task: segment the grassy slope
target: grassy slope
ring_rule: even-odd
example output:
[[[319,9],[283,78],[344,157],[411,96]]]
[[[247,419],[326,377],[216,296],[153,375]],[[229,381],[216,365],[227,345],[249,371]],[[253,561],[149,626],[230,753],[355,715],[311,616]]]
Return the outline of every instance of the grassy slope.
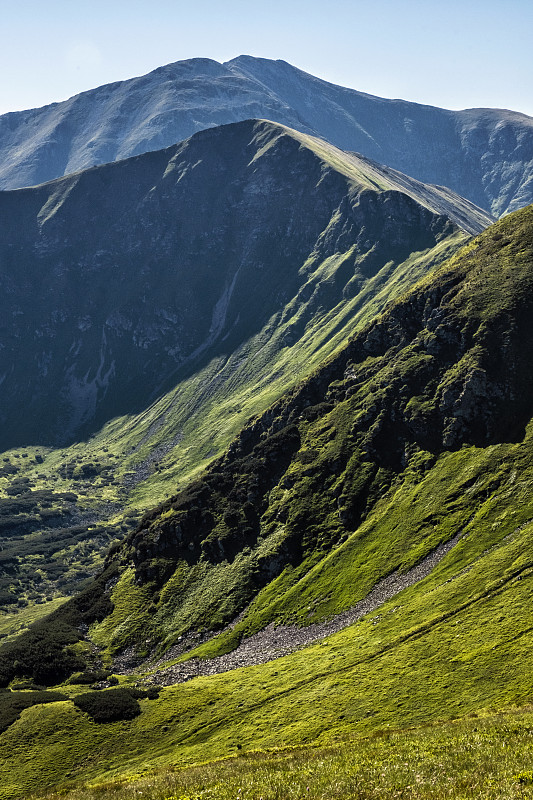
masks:
[[[15,466],[17,479],[27,478],[35,491],[52,488],[56,492],[75,491],[79,509],[95,527],[77,535],[76,542],[57,546],[45,534],[30,534],[19,542],[9,542],[11,548],[21,547],[30,554],[16,559],[19,583],[16,592],[20,602],[32,604],[36,597],[56,597],[72,591],[80,577],[86,577],[100,567],[107,545],[129,531],[134,515],[165,499],[181,485],[186,483],[222,452],[251,416],[262,412],[289,387],[303,378],[346,341],[346,337],[374,317],[391,297],[398,295],[465,242],[467,235],[457,229],[428,251],[416,252],[400,264],[390,260],[371,276],[364,276],[364,257],[354,271],[354,246],[324,260],[315,252],[302,267],[303,290],[257,334],[230,353],[217,356],[140,415],[112,420],[92,439],[61,449],[28,447],[3,453],[3,462]],[[359,280],[358,290],[341,297],[347,263]],[[0,497],[4,496],[14,476],[0,474]],[[348,164],[345,170],[352,182],[365,177]],[[10,631],[20,627],[16,613],[9,614]],[[324,235],[334,235],[338,220],[334,217]],[[43,581],[36,585],[36,569]],[[94,469],[93,474],[84,475],[85,468]],[[6,589],[15,582],[7,580]]]
[[[250,752],[190,768],[168,769],[152,774],[131,776],[129,780],[104,783],[90,788],[86,786],[59,794],[45,795],[51,800],[129,800],[140,795],[147,800],[176,800],[208,798],[227,800],[237,797],[276,800],[290,796],[327,800],[333,798],[358,799],[401,797],[419,800],[443,798],[485,798],[491,800],[532,796],[533,773],[529,767],[532,716],[531,706],[450,722],[408,730],[391,730],[333,745]]]
[[[113,653],[130,643],[151,638],[169,645],[187,630],[218,627],[228,622],[255,597],[241,622],[230,632],[201,647],[197,654],[212,655],[232,649],[242,636],[257,631],[272,621],[305,623],[344,610],[366,595],[378,579],[398,568],[404,571],[464,528],[464,541],[453,551],[458,570],[530,518],[529,501],[516,508],[513,480],[529,481],[532,446],[527,435],[521,444],[512,441],[531,412],[529,401],[528,311],[531,260],[530,209],[484,234],[438,274],[424,282],[314,377],[315,383],[327,385],[313,394],[305,383],[299,394],[280,402],[271,414],[280,428],[296,418],[295,434],[277,433],[286,443],[277,446],[267,426],[254,433],[240,460],[224,459],[189,493],[175,498],[145,520],[141,533],[131,540],[130,557],[139,567],[145,583],[143,595],[153,600],[142,615],[128,612],[140,591],[127,570],[114,592],[115,612],[92,632],[97,643]],[[251,492],[261,519],[239,509]],[[499,343],[508,341],[507,366],[493,336],[497,330]],[[422,315],[445,320],[438,326],[421,323]],[[402,341],[390,350],[387,342],[397,336]],[[167,576],[150,583],[161,568]],[[376,349],[372,340],[383,340]]]
[[[529,665],[533,656],[530,613],[533,590],[533,437],[529,425],[520,436],[484,444],[471,444],[431,457],[429,451],[418,451],[398,480],[387,486],[358,530],[296,584],[287,570],[278,580],[277,592],[268,587],[252,607],[246,624],[250,630],[273,614],[304,618],[313,598],[317,617],[343,607],[353,598],[364,595],[379,575],[396,566],[407,568],[437,543],[464,529],[464,537],[425,580],[411,587],[360,622],[321,643],[268,664],[196,680],[163,690],[159,700],[143,701],[143,714],[133,721],[97,726],[66,701],[29,709],[0,738],[5,767],[0,775],[7,797],[26,796],[29,791],[74,780],[98,781],[167,765],[204,761],[249,749],[330,741],[392,727],[404,727],[530,701],[533,683]],[[474,341],[503,320],[518,319],[530,301],[532,208],[501,222],[435,278],[447,290],[448,308],[455,320],[470,326],[475,316]],[[526,361],[529,357],[526,319],[519,331]],[[455,362],[441,375],[444,388],[458,372]],[[523,364],[516,352],[500,373]],[[413,294],[421,298],[431,287],[429,281]],[[420,405],[427,412],[432,397],[421,396]],[[523,771],[518,760],[504,776],[508,782],[512,770]],[[404,355],[389,362],[399,369],[405,361]],[[505,742],[506,725],[495,738]],[[464,356],[472,367],[471,347]]]
[[[13,797],[69,779],[100,780],[171,764],[203,761],[245,749],[329,741],[386,727],[401,727],[529,700],[533,687],[528,665],[532,656],[529,616],[532,588],[524,552],[531,548],[531,524],[507,547],[485,555],[473,568],[446,584],[455,570],[448,559],[424,585],[414,588],[385,605],[376,615],[316,646],[263,666],[198,680],[163,691],[158,701],[143,701],[143,714],[134,721],[97,726],[65,702],[30,709],[2,736],[3,786],[19,786],[5,797]],[[523,568],[513,579],[510,572]]]

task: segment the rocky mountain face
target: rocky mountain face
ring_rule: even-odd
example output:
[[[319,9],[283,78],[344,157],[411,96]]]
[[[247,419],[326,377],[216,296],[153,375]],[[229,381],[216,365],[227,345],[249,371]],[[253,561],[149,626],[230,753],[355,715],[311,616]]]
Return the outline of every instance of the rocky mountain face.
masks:
[[[372,558],[373,582],[409,561],[411,547],[416,551],[415,562],[464,526],[487,496],[497,495],[502,506],[513,508],[511,477],[530,463],[532,442],[526,433],[533,413],[532,390],[533,207],[489,229],[361,332],[312,376],[242,430],[223,457],[215,462],[202,478],[146,516],[135,533],[110,561],[133,569],[138,583],[147,586],[154,599],[151,612],[130,628],[130,643],[148,634],[159,642],[165,630],[167,645],[190,629],[216,628],[228,623],[254,599],[242,621],[233,632],[230,643],[275,621],[312,619],[353,604]],[[413,520],[398,530],[395,506],[408,490]],[[448,454],[463,451],[460,491],[455,484],[457,476],[442,469]],[[481,461],[501,445],[509,461],[502,469],[499,455],[486,475]],[[350,590],[343,569],[353,570],[353,560],[358,561],[361,573]],[[417,509],[417,494],[439,498],[436,511],[426,502]],[[454,527],[448,528],[446,513],[454,515]]]
[[[54,615],[48,638],[61,670],[61,646],[76,639],[71,625],[100,620],[92,630],[93,640],[113,655],[127,646],[145,650],[146,640],[163,651],[193,631],[216,631],[233,620],[233,627],[211,643],[210,654],[232,650],[241,638],[264,628],[269,622],[309,622],[350,607],[383,577],[418,563],[439,545],[469,530],[469,544],[458,549],[457,568],[461,576],[475,560],[527,527],[520,522],[529,509],[516,510],[517,475],[528,476],[533,457],[529,427],[532,413],[533,210],[530,206],[489,228],[375,319],[319,369],[244,428],[221,458],[184,490],[144,516],[138,528],[110,552],[106,570],[86,592]],[[0,661],[4,681],[14,674],[13,653],[31,670],[23,638],[6,650]]]
[[[44,108],[6,114],[0,117],[0,187],[6,189],[37,184],[88,167],[167,147],[203,129],[251,118],[265,118],[327,140],[344,150],[357,152],[427,183],[445,185],[498,217],[533,201],[533,119],[508,110],[484,109],[450,111],[400,100],[387,100],[328,83],[281,61],[241,56],[224,64],[200,58],[170,64],[139,78],[103,86]]]
[[[2,446],[67,442],[95,430],[112,417],[145,409],[158,395],[220,354],[230,354],[289,306],[307,309],[285,334],[285,346],[301,337],[314,314],[354,298],[387,263],[390,272],[416,252],[430,250],[462,230],[476,233],[490,222],[489,216],[447,190],[434,189],[273,123],[250,121],[205,131],[176,146],[62,178],[39,187],[0,193],[0,324],[2,345],[0,352]],[[341,252],[346,255],[335,267],[328,261]]]

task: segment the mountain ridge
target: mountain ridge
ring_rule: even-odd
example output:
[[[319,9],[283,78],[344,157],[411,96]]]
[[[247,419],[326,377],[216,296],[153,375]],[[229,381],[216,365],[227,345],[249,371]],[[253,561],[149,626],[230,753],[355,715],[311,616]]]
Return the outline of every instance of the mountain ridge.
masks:
[[[0,599],[12,611],[18,602],[26,615],[37,600],[53,603],[99,567],[105,546],[131,528],[140,514],[192,479],[226,448],[239,429],[332,354],[355,330],[467,240],[468,233],[486,227],[491,217],[446,190],[429,187],[275,123],[247,121],[202,132],[179,145],[68,176],[35,188],[0,193],[0,271],[3,349],[0,353],[2,435],[5,451],[0,469],[0,562],[6,569],[0,580]],[[19,414],[22,396],[27,413]]]
[[[362,161],[343,161],[346,176],[331,168],[336,150],[325,161],[271,124],[241,126],[246,158],[221,147],[235,177],[237,162],[261,173],[249,186],[260,218],[279,185],[272,176],[287,173],[286,147],[306,162],[298,212],[303,213],[310,189],[319,189],[324,222],[297,276],[306,277],[292,301],[305,309],[301,330],[289,302],[265,329],[309,346],[316,356],[286,392],[243,427],[223,454],[184,488],[146,513],[138,525],[110,550],[105,568],[72,599],[0,646],[0,738],[2,786],[11,800],[78,782],[103,784],[167,766],[217,759],[240,750],[318,743],[410,727],[502,707],[528,704],[532,692],[530,615],[533,587],[533,458],[532,417],[533,206],[514,213],[470,239],[451,222],[397,191],[373,190],[355,180]],[[210,673],[210,660],[233,652],[270,626],[311,626],[340,613],[350,625],[340,630],[320,629],[328,638],[274,660],[221,674]],[[13,193],[18,201],[31,196],[52,244],[64,235],[64,215],[81,182],[94,180],[101,191],[105,169],[63,180],[68,197],[54,186]],[[196,178],[202,166],[226,183],[214,146],[199,164],[199,141],[188,141],[174,158],[152,156],[169,181]],[[353,278],[366,268],[390,301],[372,293],[367,316],[357,317]],[[8,483],[12,506],[36,500],[8,456],[0,480]],[[83,184],[86,227],[100,225]],[[315,325],[325,337],[338,335],[329,350],[317,348]],[[226,130],[200,135],[212,142],[218,136],[227,145]],[[362,248],[353,260],[354,232],[361,235]],[[394,591],[380,596],[380,588],[397,578]],[[181,686],[165,686],[176,677],[193,678]],[[140,205],[154,195],[139,188]],[[398,263],[386,261],[393,243]],[[214,292],[213,309],[227,292]],[[303,355],[289,349],[290,364]],[[298,217],[298,230],[306,229],[305,216]],[[166,207],[155,201],[157,216]]]
[[[202,131],[179,145],[61,178],[38,187],[1,193],[0,241],[4,290],[3,317],[14,320],[4,332],[6,344],[0,373],[4,375],[2,419],[13,435],[22,424],[31,432],[33,411],[20,421],[17,397],[28,396],[29,408],[40,408],[32,433],[18,444],[53,443],[55,429],[67,436],[83,430],[83,424],[102,424],[118,414],[139,411],[170,385],[171,376],[222,348],[227,352],[253,334],[301,288],[307,279],[301,270],[312,254],[323,251],[323,258],[351,248],[368,253],[360,280],[344,270],[354,290],[388,260],[383,256],[388,247],[392,259],[403,261],[413,251],[434,247],[449,225],[457,224],[472,232],[481,230],[491,218],[467,202],[435,187],[428,187],[388,171],[274,123],[249,121]],[[326,242],[344,223],[344,245]],[[152,392],[135,385],[135,362]],[[247,304],[237,300],[254,272]],[[38,307],[31,307],[29,285],[38,286]],[[28,323],[34,324],[38,350],[25,334]],[[421,208],[428,216],[416,233]],[[8,419],[10,396],[14,417]],[[394,219],[400,214],[405,230]],[[137,407],[131,400],[140,391]],[[3,446],[17,444],[15,437]],[[55,402],[59,391],[62,407]]]
[[[531,164],[533,157],[533,121],[525,115],[499,110],[470,110],[455,112],[403,101],[386,100],[325,82],[285,63],[241,56],[223,64],[206,59],[192,59],[161,67],[144,76],[103,86],[44,108],[0,116],[0,187],[9,188],[38,183],[79,169],[171,145],[188,137],[199,129],[250,118],[266,118],[332,142],[343,150],[353,150],[427,183],[445,185],[498,216],[532,201]]]

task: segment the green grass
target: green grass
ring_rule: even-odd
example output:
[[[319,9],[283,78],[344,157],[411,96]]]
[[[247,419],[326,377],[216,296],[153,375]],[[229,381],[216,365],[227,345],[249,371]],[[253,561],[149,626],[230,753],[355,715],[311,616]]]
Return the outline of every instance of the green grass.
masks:
[[[32,605],[26,608],[10,613],[6,612],[0,616],[0,638],[4,641],[8,641],[13,637],[27,629],[32,624],[38,621],[58,608],[66,602],[66,598],[58,598],[41,604]]]
[[[402,797],[408,800],[466,800],[503,800],[533,796],[533,773],[531,767],[531,740],[533,721],[531,706],[502,711],[422,728],[382,731],[370,736],[322,747],[307,747],[248,752],[222,760],[184,769],[162,770],[151,774],[134,776],[126,782],[104,783],[44,796],[50,800],[131,800],[142,796],[146,800],[199,800],[206,797],[215,800],[285,800],[289,798],[310,798],[314,800],[375,800]]]
[[[327,744],[340,738],[365,735],[385,728],[405,728],[510,705],[527,703],[533,692],[533,681],[529,667],[533,654],[529,609],[533,600],[533,565],[528,555],[532,550],[533,523],[522,528],[498,547],[491,548],[469,569],[458,569],[453,550],[426,580],[402,593],[360,623],[312,647],[264,665],[197,680],[163,690],[158,700],[141,700],[142,714],[134,720],[97,726],[67,702],[29,709],[0,738],[3,765],[0,777],[2,784],[20,786],[5,798],[72,781],[101,782],[170,766],[220,758],[245,750],[317,743]],[[531,769],[526,762],[517,771]]]

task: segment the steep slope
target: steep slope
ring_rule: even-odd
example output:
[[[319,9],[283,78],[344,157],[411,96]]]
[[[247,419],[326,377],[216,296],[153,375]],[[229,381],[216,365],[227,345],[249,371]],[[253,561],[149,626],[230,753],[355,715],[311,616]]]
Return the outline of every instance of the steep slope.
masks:
[[[387,100],[334,85],[306,73],[285,62],[241,56],[228,63],[236,72],[258,81],[294,111],[307,127],[343,149],[356,151],[425,182],[445,185],[497,216],[532,203],[533,145],[533,121],[531,117],[508,110],[494,109],[471,109],[452,111],[399,100]]]
[[[345,609],[367,594],[378,580],[397,569],[406,570],[442,543],[461,533],[469,545],[458,544],[450,554],[466,567],[470,554],[483,552],[528,520],[529,506],[514,510],[513,480],[528,472],[530,439],[525,433],[531,416],[531,345],[532,212],[530,208],[489,229],[356,336],[310,378],[282,398],[241,432],[224,456],[213,463],[203,477],[144,517],[139,529],[112,556],[108,570],[122,575],[112,594],[113,613],[93,631],[93,639],[113,653],[137,642],[144,651],[147,638],[163,650],[189,631],[220,628],[248,607],[245,617],[208,652],[234,647],[244,633],[250,634],[274,620],[308,622]],[[479,534],[479,511],[488,499],[507,521]]]
[[[24,610],[1,621],[0,635],[10,633],[47,610],[43,600],[53,604],[99,568],[106,545],[132,528],[140,513],[173,493],[223,451],[245,423],[305,376],[393,298],[452,253],[468,236],[447,217],[471,232],[483,228],[489,217],[448,191],[425,186],[364,159],[349,156],[322,142],[268,123],[245,123],[202,134],[178,148],[64,179],[36,189],[4,194],[3,243],[4,378],[0,391],[4,444],[38,442],[5,452],[0,467],[0,603],[4,608]],[[72,439],[94,429],[94,437],[58,449],[41,443]],[[173,387],[146,408],[165,385]],[[19,413],[20,397],[25,397],[25,415]],[[110,417],[115,417],[97,432],[97,425]]]
[[[90,589],[31,632],[0,651],[0,668],[4,684],[16,673],[58,680],[90,654],[81,634],[91,622],[90,638],[113,652],[131,643],[141,656],[156,640],[168,645],[192,623],[182,612],[185,606],[197,626],[217,627],[241,608],[245,612],[224,635],[195,650],[204,657],[233,646],[242,638],[272,621],[306,623],[349,607],[394,569],[404,573],[444,541],[451,545],[425,578],[401,590],[363,620],[319,644],[261,666],[203,678],[163,690],[159,700],[143,699],[141,713],[133,720],[97,725],[67,699],[28,709],[0,736],[6,797],[25,797],[33,790],[80,778],[93,782],[198,761],[252,749],[337,740],[387,728],[406,727],[513,704],[528,704],[533,690],[531,629],[533,508],[532,369],[533,208],[527,208],[491,227],[390,307],[317,372],[251,424],[200,481],[146,517],[124,547],[112,553],[107,569]],[[60,688],[70,698],[86,691],[72,682]],[[74,645],[64,658],[59,651],[68,641]],[[516,733],[514,724],[507,730],[511,743]]]
[[[0,194],[0,312],[3,347],[0,353],[2,446],[63,443],[88,434],[116,415],[143,410],[164,391],[220,354],[229,354],[259,332],[292,303],[298,304],[299,291],[314,291],[313,305],[331,309],[348,296],[354,296],[385,264],[399,265],[415,251],[429,250],[458,230],[452,220],[471,232],[485,227],[490,218],[458,197],[411,182],[407,189],[377,167],[273,124],[250,121],[203,132],[173,148],[84,172],[35,188]],[[309,274],[340,253],[346,254],[342,265],[314,283]],[[297,340],[314,314],[311,306],[294,327],[292,338]],[[25,399],[25,415],[20,414],[20,399]]]
[[[256,596],[250,610],[221,646],[233,646],[243,633],[257,630],[272,620],[296,619],[303,623],[346,608],[366,594],[376,581],[396,569],[404,570],[462,530],[472,549],[479,552],[477,513],[487,498],[509,509],[507,524],[498,524],[489,535],[490,547],[528,518],[529,505],[517,509],[511,483],[529,469],[530,440],[526,432],[532,413],[532,325],[532,207],[482,234],[435,276],[431,276],[364,331],[318,372],[242,431],[221,460],[216,461],[203,478],[147,516],[119,558],[128,566],[117,589],[117,610],[98,635],[102,644],[110,634],[113,649],[147,636],[168,645],[190,629],[215,628],[231,621]],[[121,624],[118,639],[113,632],[129,602],[151,597],[153,605],[128,625]]]
[[[532,202],[533,122],[530,117],[507,110],[473,109],[455,112],[398,100],[386,100],[322,81],[282,61],[241,56],[224,64],[201,58],[166,65],[145,76],[104,86],[43,108],[7,114],[0,117],[0,188],[13,188],[32,185],[99,164],[166,147],[194,134],[198,130],[251,118],[267,118],[309,134],[324,138],[343,149],[355,151],[425,182],[445,185],[497,216]]]

